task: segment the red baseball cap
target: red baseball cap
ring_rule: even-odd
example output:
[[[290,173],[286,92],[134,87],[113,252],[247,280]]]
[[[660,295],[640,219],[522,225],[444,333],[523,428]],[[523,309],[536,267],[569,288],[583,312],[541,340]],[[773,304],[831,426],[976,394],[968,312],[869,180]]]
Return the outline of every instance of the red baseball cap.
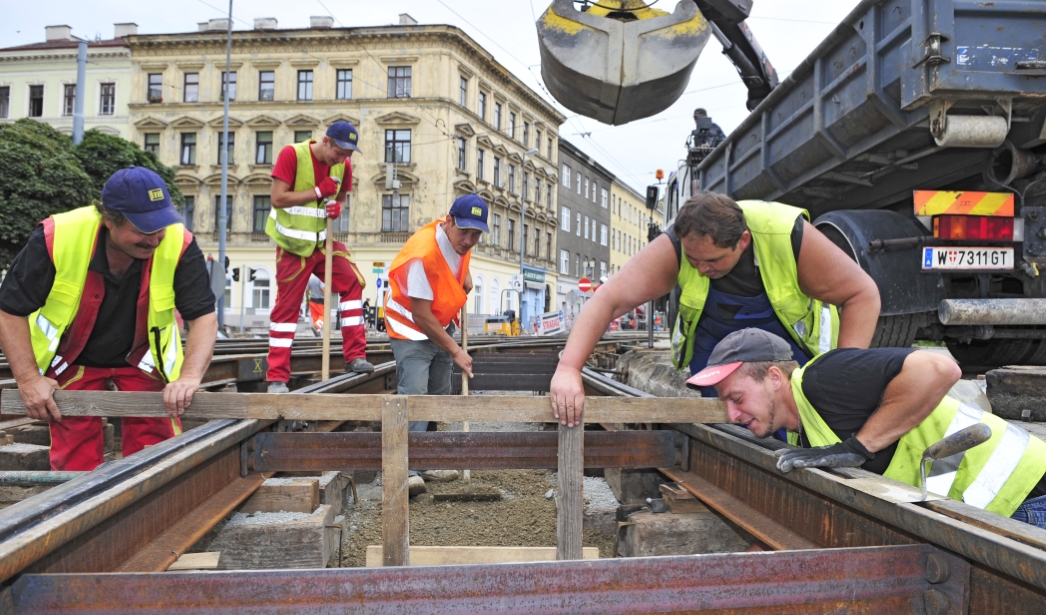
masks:
[[[715,385],[728,377],[745,362],[793,361],[792,349],[789,343],[775,334],[757,328],[747,328],[728,335],[715,346],[709,358],[708,366],[686,381],[687,387],[696,388]]]

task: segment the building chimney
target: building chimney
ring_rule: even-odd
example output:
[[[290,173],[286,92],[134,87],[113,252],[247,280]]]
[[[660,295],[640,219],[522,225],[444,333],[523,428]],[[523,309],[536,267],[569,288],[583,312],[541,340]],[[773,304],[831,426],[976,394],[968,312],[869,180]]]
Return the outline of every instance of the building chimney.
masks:
[[[204,32],[208,30],[209,26],[208,22],[198,22],[197,24],[199,33],[200,32]]]
[[[46,38],[46,42],[69,40],[71,39],[71,27],[66,25],[45,26]]]
[[[209,20],[207,24],[207,31],[226,31],[229,27],[229,18],[215,18]]]
[[[276,18],[268,17],[263,18],[254,18],[254,30],[275,30],[278,26],[278,22]]]
[[[314,29],[328,29],[333,27],[334,21],[333,17],[327,16],[310,16],[310,27]]]
[[[410,26],[418,25],[417,21],[407,13],[401,13],[399,16],[399,25],[403,25]]]
[[[138,25],[134,23],[116,23],[114,26],[114,38],[121,38],[137,34]]]

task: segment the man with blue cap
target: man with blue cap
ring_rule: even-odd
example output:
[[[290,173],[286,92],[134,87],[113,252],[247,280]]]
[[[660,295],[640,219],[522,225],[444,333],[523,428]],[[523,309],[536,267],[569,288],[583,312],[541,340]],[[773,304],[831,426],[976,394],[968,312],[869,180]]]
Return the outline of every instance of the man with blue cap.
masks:
[[[104,436],[100,417],[62,417],[51,395],[56,389],[85,390],[162,391],[169,418],[122,418],[122,452],[125,457],[182,432],[179,417],[189,405],[209,364],[217,331],[217,319],[204,256],[172,203],[163,179],[149,168],[131,167],[115,172],[104,185],[100,202],[52,216],[41,223],[12,263],[0,289],[0,339],[29,417],[50,421],[51,446],[50,457],[52,470],[92,470],[104,461]],[[176,309],[190,326],[183,351]]]
[[[277,243],[277,292],[276,303],[270,314],[268,393],[285,393],[290,375],[290,358],[301,303],[311,275],[324,279],[325,269],[326,220],[340,218],[342,209],[341,202],[352,188],[351,154],[358,150],[359,133],[353,125],[345,121],[337,121],[330,126],[321,141],[309,140],[282,148],[272,172],[271,210],[265,231]],[[365,282],[344,243],[332,242],[331,291],[338,293],[342,344],[346,372],[370,373],[374,366],[365,360],[366,344],[362,297]]]
[[[453,364],[457,364],[463,373],[472,377],[472,359],[451,337],[460,312],[473,285],[469,269],[470,251],[478,242],[482,233],[488,232],[488,205],[479,195],[469,194],[456,198],[446,218],[436,220],[419,229],[406,243],[392,263],[389,273],[390,293],[385,306],[385,323],[397,365],[398,395],[445,395],[450,393]],[[426,491],[424,481],[447,481],[457,479],[457,470],[430,470],[423,472],[411,471],[408,483],[409,495],[417,495]],[[409,431],[427,431],[430,427],[429,421],[411,421]]]

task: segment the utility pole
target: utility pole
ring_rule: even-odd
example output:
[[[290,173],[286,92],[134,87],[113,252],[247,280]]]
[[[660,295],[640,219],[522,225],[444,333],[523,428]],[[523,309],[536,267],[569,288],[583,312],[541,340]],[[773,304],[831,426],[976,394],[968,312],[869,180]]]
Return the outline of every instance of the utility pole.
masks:
[[[227,43],[226,66],[222,82],[222,90],[224,103],[223,116],[223,132],[221,154],[221,188],[219,222],[219,262],[225,262],[227,239],[228,211],[227,201],[228,197],[228,153],[230,96],[228,94],[228,85],[231,67],[232,17],[233,0],[229,0],[229,5],[227,27]],[[219,330],[224,329],[224,293],[218,297],[218,320]]]
[[[83,39],[78,39],[77,68],[77,79],[75,89],[73,124],[73,134],[72,136],[74,145],[78,145],[82,142],[84,134],[84,101],[86,89],[86,69],[88,45],[87,41]]]

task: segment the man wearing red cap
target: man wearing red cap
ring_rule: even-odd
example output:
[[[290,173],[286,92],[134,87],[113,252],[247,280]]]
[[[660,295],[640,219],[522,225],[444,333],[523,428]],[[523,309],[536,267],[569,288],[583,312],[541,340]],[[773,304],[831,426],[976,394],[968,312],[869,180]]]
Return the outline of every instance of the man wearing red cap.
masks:
[[[30,418],[50,421],[51,442],[50,461],[53,470],[91,470],[103,462],[104,440],[100,417],[62,417],[51,395],[56,389],[89,390],[162,391],[169,418],[122,418],[122,447],[124,457],[182,432],[178,416],[188,407],[210,361],[217,331],[216,311],[203,255],[172,204],[163,180],[148,168],[132,167],[116,172],[104,185],[101,202],[50,217],[40,223],[11,265],[0,289],[0,340]],[[175,312],[177,307],[190,329],[184,351]]]
[[[285,393],[290,375],[290,356],[302,299],[312,273],[322,279],[325,273],[326,219],[341,216],[341,201],[352,188],[351,154],[358,149],[358,132],[349,122],[339,121],[331,125],[320,142],[312,140],[285,147],[281,152],[272,173],[271,210],[265,231],[277,243],[277,299],[270,316],[268,393]],[[362,305],[362,293],[365,282],[344,244],[333,241],[332,291],[340,295],[339,307],[345,372],[370,373],[374,366],[365,360],[366,344]]]
[[[727,407],[728,418],[763,439],[781,428],[788,431],[788,442],[799,447],[779,450],[777,467],[785,473],[795,468],[830,467],[858,467],[916,487],[921,487],[920,465],[925,448],[958,431],[977,424],[986,425],[992,434],[987,441],[945,458],[934,461],[925,483],[929,492],[950,497],[970,505],[1046,528],[1046,443],[990,413],[948,396],[949,389],[961,378],[961,370],[949,356],[911,348],[835,349],[819,355],[800,369],[786,340],[763,330],[750,328],[732,333],[716,345],[705,368],[686,382],[691,387],[714,386]]]

